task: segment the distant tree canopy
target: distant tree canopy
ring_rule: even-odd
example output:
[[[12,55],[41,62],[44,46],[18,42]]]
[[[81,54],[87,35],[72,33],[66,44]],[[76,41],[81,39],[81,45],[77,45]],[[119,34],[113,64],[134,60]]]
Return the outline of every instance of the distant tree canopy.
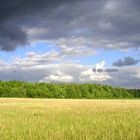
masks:
[[[38,83],[31,83],[16,81],[10,81],[8,82],[0,81],[0,97],[12,97],[31,98],[64,98],[68,99],[69,98],[88,99],[104,99],[104,98],[108,99],[112,99],[131,98],[140,98],[140,89],[132,89],[116,88],[111,86],[92,84],[58,84]]]

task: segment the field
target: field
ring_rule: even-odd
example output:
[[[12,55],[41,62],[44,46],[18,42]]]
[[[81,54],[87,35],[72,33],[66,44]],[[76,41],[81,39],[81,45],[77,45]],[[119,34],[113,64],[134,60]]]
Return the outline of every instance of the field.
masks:
[[[0,98],[0,140],[140,140],[140,100],[76,100],[60,99],[62,100],[56,99],[16,99]]]

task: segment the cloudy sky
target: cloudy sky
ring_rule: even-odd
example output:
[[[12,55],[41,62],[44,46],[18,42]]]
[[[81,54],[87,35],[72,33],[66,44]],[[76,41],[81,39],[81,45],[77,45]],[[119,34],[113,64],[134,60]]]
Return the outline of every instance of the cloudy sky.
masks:
[[[79,83],[93,83],[106,84],[128,88],[140,88],[140,0],[0,0],[0,80],[19,80],[32,82]]]

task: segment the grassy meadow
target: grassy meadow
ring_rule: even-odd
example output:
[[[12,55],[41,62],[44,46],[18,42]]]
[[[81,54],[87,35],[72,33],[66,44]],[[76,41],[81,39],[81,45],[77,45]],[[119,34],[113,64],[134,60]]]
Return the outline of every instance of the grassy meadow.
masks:
[[[12,99],[4,98],[0,98],[0,140],[140,140],[140,100],[88,100],[82,99],[84,100],[72,99],[24,99],[10,98]]]

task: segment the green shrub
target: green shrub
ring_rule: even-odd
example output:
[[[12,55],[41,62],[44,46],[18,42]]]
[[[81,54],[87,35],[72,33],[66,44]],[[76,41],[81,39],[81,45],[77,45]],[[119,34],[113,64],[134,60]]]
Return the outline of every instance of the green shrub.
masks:
[[[111,99],[116,98],[114,99],[129,98],[140,98],[140,89],[133,89],[115,88],[111,86],[104,85],[90,84],[57,84],[39,83],[30,83],[18,81],[10,81],[8,82],[0,81],[0,97],[20,97],[39,98],[78,98],[97,99],[106,98]]]

